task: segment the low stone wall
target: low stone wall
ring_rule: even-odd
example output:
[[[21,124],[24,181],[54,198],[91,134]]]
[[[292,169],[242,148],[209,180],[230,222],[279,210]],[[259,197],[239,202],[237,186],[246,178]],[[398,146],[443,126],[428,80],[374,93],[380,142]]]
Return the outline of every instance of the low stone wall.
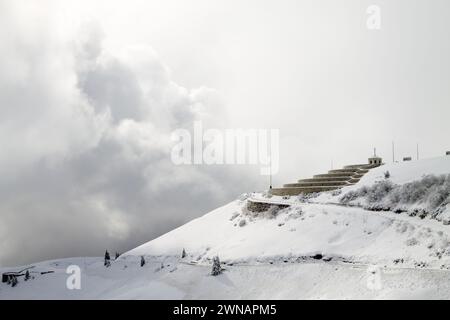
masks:
[[[272,208],[273,207],[275,207],[279,209],[283,209],[289,207],[289,205],[274,204],[261,202],[256,202],[249,200],[247,202],[247,209],[252,212],[265,212]]]

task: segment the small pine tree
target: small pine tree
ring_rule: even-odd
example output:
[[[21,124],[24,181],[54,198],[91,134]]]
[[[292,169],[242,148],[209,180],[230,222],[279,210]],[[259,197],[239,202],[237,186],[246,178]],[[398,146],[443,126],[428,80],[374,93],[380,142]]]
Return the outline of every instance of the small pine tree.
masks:
[[[386,171],[384,174],[385,179],[389,179],[390,177],[391,176],[389,171]]]
[[[31,278],[30,275],[29,271],[27,270],[25,274],[24,280],[27,281]]]
[[[185,249],[183,248],[181,256],[182,259],[186,257],[187,254],[186,253]]]
[[[110,256],[108,251],[106,250],[104,258],[104,266],[109,267],[111,263],[110,262]]]
[[[117,251],[115,254],[115,259],[116,261],[119,257],[120,255]]]
[[[216,276],[222,273],[222,268],[220,264],[220,261],[218,256],[216,256],[213,258],[213,262],[211,274],[212,276]]]
[[[16,276],[12,276],[11,281],[11,287],[15,287],[18,283],[18,281]]]
[[[144,258],[144,256],[141,256],[140,266],[143,267],[146,263],[146,262]]]

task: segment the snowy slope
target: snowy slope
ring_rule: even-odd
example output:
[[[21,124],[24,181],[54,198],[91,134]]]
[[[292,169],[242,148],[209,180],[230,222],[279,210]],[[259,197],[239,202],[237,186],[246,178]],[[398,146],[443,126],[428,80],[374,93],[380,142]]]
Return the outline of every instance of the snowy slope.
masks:
[[[327,200],[331,203],[337,203],[336,197],[328,193],[313,200],[321,203],[303,203],[294,198],[290,198],[291,207],[280,211],[273,217],[260,217],[248,214],[245,209],[246,200],[237,200],[139,247],[130,251],[125,255],[179,255],[184,247],[193,261],[205,262],[218,254],[223,260],[237,262],[259,261],[263,262],[290,259],[317,254],[364,263],[392,263],[397,259],[402,259],[409,265],[424,261],[437,267],[450,263],[448,247],[450,239],[449,227],[431,219],[422,220],[389,212],[373,212],[358,208],[353,208],[328,204]],[[343,189],[357,189],[364,185],[371,185],[384,177],[384,172],[389,169],[393,183],[401,184],[419,179],[426,174],[439,174],[450,173],[450,157],[444,157],[411,162],[386,165],[372,170],[356,185]],[[271,197],[271,201],[278,199],[283,202],[279,197]]]
[[[357,185],[344,188],[340,194],[324,193],[310,199],[273,197],[269,199],[262,193],[249,194],[142,245],[124,254],[108,268],[104,267],[100,258],[75,258],[36,264],[33,270],[54,271],[54,273],[41,275],[37,272],[34,280],[19,283],[15,289],[0,283],[0,299],[21,298],[105,299],[123,298],[128,299],[150,298],[193,299],[205,298],[246,299],[315,299],[368,298],[372,299],[395,298],[450,298],[450,226],[429,217],[423,218],[386,211],[375,212],[358,206],[350,207],[342,204],[339,199],[344,194],[384,180],[384,172],[390,171],[392,183],[402,185],[419,180],[426,174],[450,174],[450,156],[432,159],[387,165],[371,170]],[[79,265],[83,271],[83,291],[72,291],[65,289],[65,268],[70,264]],[[245,206],[248,200],[269,200],[274,203],[288,203],[290,207],[279,211],[256,214],[248,211]],[[218,278],[210,276],[211,258],[218,255],[226,269]],[[141,268],[139,264],[142,255],[148,263]],[[179,258],[184,248],[188,256]]]
[[[72,258],[36,264],[36,268],[43,271],[51,270],[55,273],[40,275],[34,275],[35,279],[26,282],[22,281],[14,288],[0,283],[0,299],[419,299],[450,299],[450,272],[444,270],[428,269],[388,268],[381,266],[348,265],[334,262],[324,263],[316,262],[226,266],[225,272],[216,277],[210,276],[210,266],[191,265],[172,258],[149,259],[144,267],[139,267],[139,259],[131,256],[113,262],[110,268],[105,268],[100,258]],[[67,278],[66,267],[75,264],[82,268],[81,290],[67,290],[66,285]]]
[[[125,254],[134,256],[147,255],[152,256],[179,255],[184,247],[190,259],[200,263],[205,263],[217,254],[224,261],[232,263],[264,263],[303,259],[307,261],[309,257],[319,254],[341,261],[350,261],[363,264],[372,263],[393,264],[395,259],[404,259],[404,265],[413,266],[417,263],[423,261],[436,268],[450,266],[449,237],[449,227],[437,221],[431,220],[424,221],[391,213],[376,213],[361,209],[317,204],[304,204],[279,212],[275,218],[250,219],[241,213],[233,220],[229,220],[242,209],[243,202],[233,202],[133,250]],[[240,227],[237,221],[243,219],[249,220],[244,227]]]

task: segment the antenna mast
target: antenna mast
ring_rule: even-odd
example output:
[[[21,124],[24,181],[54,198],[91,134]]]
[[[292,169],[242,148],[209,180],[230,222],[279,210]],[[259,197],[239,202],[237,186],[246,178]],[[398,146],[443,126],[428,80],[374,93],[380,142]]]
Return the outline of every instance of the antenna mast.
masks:
[[[392,141],[392,158],[394,164],[395,162],[395,148],[394,141]]]
[[[272,189],[272,166],[271,155],[270,157],[269,172],[270,173],[269,177],[270,175],[269,180],[270,178],[269,184],[269,188]]]
[[[419,160],[419,145],[417,142],[417,160]]]

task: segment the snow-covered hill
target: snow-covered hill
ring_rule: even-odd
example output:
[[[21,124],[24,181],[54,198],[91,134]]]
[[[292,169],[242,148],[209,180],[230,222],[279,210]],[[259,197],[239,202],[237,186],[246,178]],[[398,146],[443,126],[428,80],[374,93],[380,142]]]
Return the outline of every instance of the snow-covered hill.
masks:
[[[376,212],[357,207],[349,207],[341,204],[338,199],[348,192],[386,180],[384,173],[389,170],[391,183],[402,184],[421,179],[425,175],[450,173],[450,157],[440,158],[386,165],[371,170],[358,184],[344,188],[340,194],[333,192],[320,194],[306,202],[294,196],[287,200],[275,196],[268,199],[262,194],[247,195],[252,199],[290,204],[290,207],[279,211],[274,214],[256,214],[246,210],[246,197],[219,208],[129,252],[125,255],[179,255],[184,247],[191,259],[197,262],[204,262],[216,255],[229,262],[265,262],[290,259],[295,260],[303,256],[309,257],[318,254],[336,259],[349,260],[361,263],[379,263],[388,264],[397,259],[403,259],[404,263],[412,266],[423,260],[437,268],[450,262],[450,227],[434,219],[421,219],[391,212]]]
[[[450,298],[450,227],[446,220],[450,211],[450,177],[435,178],[450,173],[450,156],[432,159],[385,165],[370,171],[358,184],[344,188],[339,192],[322,193],[308,198],[294,197],[287,199],[259,193],[248,194],[232,202],[124,254],[108,268],[103,267],[101,259],[76,258],[37,264],[35,269],[52,270],[56,273],[42,275],[12,288],[0,284],[0,298],[26,297],[37,298],[173,298],[177,299],[214,298],[295,298]],[[83,290],[73,291],[65,289],[65,267],[69,264],[78,264],[83,271]],[[247,210],[247,201],[269,201],[273,203],[288,204],[288,208],[259,213]],[[211,260],[217,254],[227,270],[217,277],[210,276]],[[142,268],[139,264],[142,255],[148,263]],[[183,248],[188,256],[180,258]],[[423,177],[431,174],[437,176],[433,179]],[[417,208],[421,208],[421,214],[417,215]],[[385,174],[389,170],[389,179]]]

